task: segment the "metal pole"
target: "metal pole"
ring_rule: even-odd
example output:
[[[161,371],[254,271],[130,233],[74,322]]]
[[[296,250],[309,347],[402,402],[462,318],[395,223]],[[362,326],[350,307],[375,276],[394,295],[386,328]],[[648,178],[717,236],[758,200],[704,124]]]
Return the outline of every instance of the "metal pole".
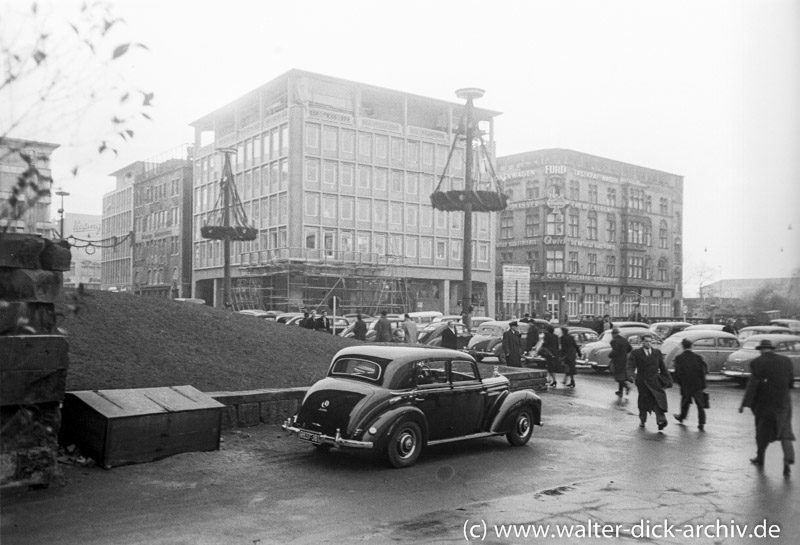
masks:
[[[482,97],[484,93],[482,89],[470,88],[456,90],[457,97],[466,99],[465,156],[465,193],[468,197],[464,204],[463,272],[462,322],[469,330],[471,326],[472,276],[472,204],[469,198],[470,194],[474,189],[472,176],[473,150],[472,144],[475,126],[473,99]]]
[[[71,194],[67,192],[60,188],[55,194],[61,197],[60,206],[58,212],[60,216],[60,230],[59,235],[62,240],[65,239],[64,232],[64,197]]]
[[[223,307],[227,308],[230,303],[231,289],[230,250],[230,236],[226,228],[223,242],[224,265],[223,268]],[[223,170],[223,176],[221,182],[221,191],[223,191],[223,226],[227,228],[230,227],[229,198],[229,184],[231,184],[232,170],[230,163],[230,154],[225,152],[225,164]]]

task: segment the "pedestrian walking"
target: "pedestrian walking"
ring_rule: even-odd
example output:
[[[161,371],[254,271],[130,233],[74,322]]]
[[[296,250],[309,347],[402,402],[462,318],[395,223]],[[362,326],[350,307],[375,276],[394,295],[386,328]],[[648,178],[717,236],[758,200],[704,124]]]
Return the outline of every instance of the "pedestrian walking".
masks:
[[[511,321],[509,324],[509,329],[504,332],[502,339],[502,347],[506,362],[506,365],[513,367],[521,367],[521,354],[522,350],[521,335],[518,329],[518,321]]]
[[[570,335],[567,327],[561,327],[562,334],[560,342],[561,354],[566,369],[563,384],[568,387],[575,388],[575,382],[574,378],[576,370],[576,361],[578,353],[578,347],[574,338]]]
[[[543,342],[539,353],[545,358],[549,381],[549,385],[554,388],[557,387],[557,381],[555,373],[559,371],[560,363],[559,354],[560,354],[558,337],[554,334],[554,329],[552,325],[547,325],[543,335]]]
[[[602,335],[605,331],[613,329],[613,324],[609,315],[605,314],[602,319],[597,329],[597,334]]]
[[[664,429],[667,425],[666,413],[668,408],[667,396],[663,388],[671,386],[672,380],[664,363],[663,354],[657,349],[653,348],[649,337],[643,337],[643,346],[631,351],[628,361],[628,375],[635,378],[635,383],[638,390],[638,404],[640,423],[640,427],[644,429],[648,413],[655,412],[659,431]]]
[[[623,389],[626,396],[630,392],[630,388],[627,383],[632,381],[628,374],[628,356],[632,349],[627,339],[621,336],[618,328],[612,328],[611,351],[609,355],[609,360],[611,371],[618,386],[616,393],[621,404],[623,397]]]
[[[535,349],[540,339],[539,330],[535,322],[531,320],[528,327],[525,338],[524,352],[529,356],[527,357],[533,357]]]
[[[387,313],[384,309],[380,314],[380,316],[375,326],[376,342],[392,342],[392,327],[387,317]]]
[[[633,309],[628,316],[629,321],[643,322],[643,318],[640,310],[640,306],[637,302],[633,308]]]
[[[739,411],[743,412],[744,407],[750,407],[755,417],[757,454],[749,461],[758,467],[763,466],[765,453],[768,445],[774,441],[781,441],[784,465],[783,473],[788,476],[795,459],[793,444],[795,437],[792,430],[791,413],[791,397],[790,390],[793,386],[794,374],[791,360],[787,357],[774,352],[775,347],[769,339],[762,339],[757,348],[761,354],[750,363],[751,373]]]
[[[364,321],[360,313],[356,315],[356,320],[353,327],[354,338],[362,341],[366,341],[367,325]]]
[[[706,421],[705,402],[704,402],[706,383],[706,376],[708,372],[707,364],[703,358],[691,350],[692,342],[685,337],[681,342],[684,351],[675,358],[675,381],[680,386],[681,402],[680,413],[672,415],[681,425],[688,415],[690,405],[694,400],[698,413],[698,429],[703,432]]]
[[[304,312],[304,318],[301,324],[303,328],[312,330],[315,329],[316,324],[316,320],[315,311],[312,310],[311,312]]]
[[[416,324],[411,318],[407,312],[404,315],[403,330],[405,343],[411,344],[415,344],[417,341],[417,329]]]
[[[331,329],[330,319],[327,316],[327,311],[323,310],[320,316],[316,319],[315,326],[315,330],[318,331],[325,332],[330,334],[332,332]]]

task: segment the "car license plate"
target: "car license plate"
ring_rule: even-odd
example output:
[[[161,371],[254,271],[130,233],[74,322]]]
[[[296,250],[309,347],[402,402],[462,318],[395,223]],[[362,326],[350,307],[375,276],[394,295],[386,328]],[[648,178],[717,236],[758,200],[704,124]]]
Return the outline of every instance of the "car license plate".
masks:
[[[298,435],[300,439],[308,441],[315,443],[320,443],[320,434],[301,430]]]

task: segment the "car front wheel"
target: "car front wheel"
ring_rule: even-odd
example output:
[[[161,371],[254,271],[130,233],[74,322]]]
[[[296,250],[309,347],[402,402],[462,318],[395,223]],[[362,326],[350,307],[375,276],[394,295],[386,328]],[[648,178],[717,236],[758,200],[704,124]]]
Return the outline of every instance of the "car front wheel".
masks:
[[[533,420],[531,408],[523,407],[517,414],[514,420],[512,429],[506,435],[507,439],[512,446],[523,446],[529,441],[532,435],[533,427]]]
[[[408,467],[414,464],[419,456],[422,446],[422,435],[420,427],[417,423],[410,421],[404,421],[397,426],[390,438],[387,447],[387,454],[389,463],[396,468],[401,468]]]

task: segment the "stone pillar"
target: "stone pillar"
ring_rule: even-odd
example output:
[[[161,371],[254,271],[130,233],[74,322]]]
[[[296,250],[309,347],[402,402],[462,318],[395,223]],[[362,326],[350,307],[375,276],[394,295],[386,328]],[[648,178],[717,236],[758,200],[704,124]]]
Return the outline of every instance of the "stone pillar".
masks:
[[[43,487],[63,483],[63,476],[56,460],[61,419],[60,402],[64,399],[68,361],[67,340],[56,331],[55,302],[60,295],[63,283],[63,272],[70,269],[71,254],[66,242],[55,243],[36,235],[11,233],[0,236],[0,426],[0,487],[27,485]]]

